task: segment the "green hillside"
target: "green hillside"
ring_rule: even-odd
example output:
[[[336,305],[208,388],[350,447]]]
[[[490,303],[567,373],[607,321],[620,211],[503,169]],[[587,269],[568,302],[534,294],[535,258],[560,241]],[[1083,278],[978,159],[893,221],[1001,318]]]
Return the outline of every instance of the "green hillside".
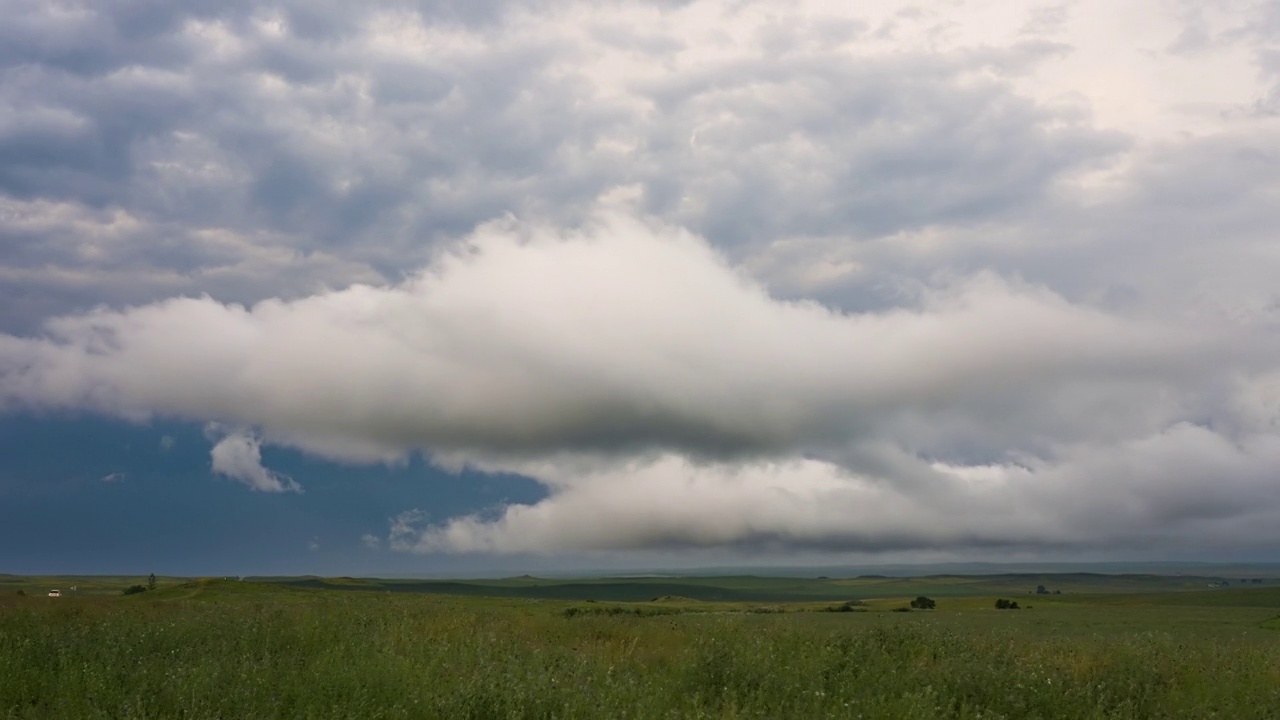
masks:
[[[961,576],[934,576],[915,578],[864,577],[839,579],[823,578],[774,578],[750,576],[700,577],[649,577],[585,579],[542,579],[527,576],[495,580],[393,580],[369,578],[273,577],[251,578],[257,582],[300,588],[362,591],[408,592],[487,597],[638,602],[669,596],[712,602],[805,602],[908,597],[923,595],[942,597],[975,597],[1001,595],[1042,598],[1036,591],[1041,588],[1052,597],[1083,594],[1186,593],[1233,593],[1242,588],[1280,589],[1279,580],[1267,579],[1257,586],[1211,577],[1072,573],[1064,574]],[[1228,586],[1210,588],[1226,581]]]

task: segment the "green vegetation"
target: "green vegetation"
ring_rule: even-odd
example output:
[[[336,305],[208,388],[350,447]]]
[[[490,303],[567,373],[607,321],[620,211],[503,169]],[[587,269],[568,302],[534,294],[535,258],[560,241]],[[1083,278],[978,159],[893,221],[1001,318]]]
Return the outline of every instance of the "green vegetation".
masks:
[[[918,596],[910,602],[910,607],[916,609],[933,610],[936,606],[936,601],[925,596]]]
[[[471,596],[629,602],[648,601],[658,597],[675,597],[710,602],[778,602],[843,601],[848,599],[929,597],[936,600],[957,597],[1034,595],[1039,587],[1055,588],[1037,596],[1038,600],[1069,595],[1131,593],[1189,593],[1200,595],[1212,586],[1234,589],[1245,586],[1242,580],[1211,576],[1132,574],[1065,573],[1057,574],[938,575],[923,577],[782,578],[750,576],[695,577],[691,576],[549,579],[526,576],[496,580],[441,580],[297,577],[266,577],[249,579],[301,588],[361,591],[426,593]],[[1248,587],[1259,590],[1280,589],[1280,578],[1268,577]]]
[[[118,596],[124,588],[137,584],[149,583],[149,579],[141,576],[28,576],[0,574],[0,594],[8,595],[21,589],[25,594],[33,596],[45,596],[50,590],[59,589],[64,596],[86,597],[105,596]],[[158,577],[155,586],[161,588],[189,581],[185,578],[172,578]]]
[[[60,598],[0,592],[0,718],[501,718],[698,717],[711,718],[1280,718],[1280,587],[1101,594],[1072,593],[1070,581],[1052,580],[1064,594],[1038,594],[1034,607],[1013,614],[994,610],[995,595],[944,595],[931,612],[911,612],[907,605],[931,598],[915,593],[830,601],[774,602],[766,579],[755,579],[761,595],[742,601],[701,601],[684,596],[651,596],[643,602],[466,597],[379,591],[350,592],[257,582],[160,580],[155,590],[121,596],[136,578],[119,578],[100,593]],[[41,578],[29,587],[69,587],[77,583]],[[1021,582],[1022,594],[1035,594],[1035,577]],[[728,578],[727,587],[741,592],[746,581]]]

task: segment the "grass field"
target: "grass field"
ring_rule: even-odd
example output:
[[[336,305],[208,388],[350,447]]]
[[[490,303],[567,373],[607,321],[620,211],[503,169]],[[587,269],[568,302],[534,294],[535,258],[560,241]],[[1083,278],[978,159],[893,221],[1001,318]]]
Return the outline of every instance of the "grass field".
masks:
[[[812,580],[752,578],[561,581],[521,579],[495,583],[508,597],[433,594],[406,590],[415,581],[305,580],[288,583],[162,580],[157,590],[125,597],[118,590],[140,578],[1,578],[0,601],[0,717],[15,718],[748,718],[1280,718],[1280,585],[1207,589],[1180,578],[991,576],[974,578]],[[644,602],[546,599],[546,587],[581,594],[583,585],[623,595],[646,593]],[[70,586],[93,589],[78,597],[17,596],[16,589]],[[924,590],[939,602],[933,611],[894,612]],[[688,588],[720,588],[730,599],[691,600]],[[1029,610],[995,611],[995,597],[1012,597]],[[1064,588],[1061,595],[1027,595],[1040,584]],[[848,612],[831,612],[847,600],[859,600]]]

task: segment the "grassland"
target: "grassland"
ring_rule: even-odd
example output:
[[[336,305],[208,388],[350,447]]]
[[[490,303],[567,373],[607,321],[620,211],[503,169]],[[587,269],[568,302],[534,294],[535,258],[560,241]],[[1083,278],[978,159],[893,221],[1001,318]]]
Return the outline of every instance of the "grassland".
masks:
[[[751,578],[540,581],[529,578],[457,584],[530,590],[446,595],[406,589],[414,582],[315,578],[275,583],[162,579],[158,590],[123,598],[117,590],[140,579],[27,578],[33,588],[77,585],[95,590],[77,597],[17,596],[23,578],[0,578],[0,718],[675,718],[1280,718],[1280,584],[1209,589],[1198,578],[989,576],[978,578],[804,580]],[[934,611],[892,612],[918,593],[939,600]],[[1032,609],[997,611],[995,597],[1013,597]],[[1037,585],[1065,588],[1060,595],[1027,595]],[[600,600],[601,594],[644,595],[645,601]],[[700,587],[727,593],[705,600],[690,598]]]

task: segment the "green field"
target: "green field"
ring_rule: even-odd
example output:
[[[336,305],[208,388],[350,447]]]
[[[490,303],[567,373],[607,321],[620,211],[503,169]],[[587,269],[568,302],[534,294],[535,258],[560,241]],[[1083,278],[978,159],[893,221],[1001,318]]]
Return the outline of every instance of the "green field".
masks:
[[[273,582],[160,578],[158,589],[124,597],[119,590],[145,578],[0,577],[0,717],[17,718],[1159,718],[1280,718],[1280,581],[1211,588],[1212,578],[1072,574],[827,579],[767,578],[617,578],[594,580],[419,581],[336,578],[274,578]],[[919,593],[936,599],[936,610],[897,612]],[[74,586],[77,597],[45,598],[46,589]],[[1021,610],[994,610],[996,597],[1017,599]],[[1039,584],[1052,594],[1033,594]]]

